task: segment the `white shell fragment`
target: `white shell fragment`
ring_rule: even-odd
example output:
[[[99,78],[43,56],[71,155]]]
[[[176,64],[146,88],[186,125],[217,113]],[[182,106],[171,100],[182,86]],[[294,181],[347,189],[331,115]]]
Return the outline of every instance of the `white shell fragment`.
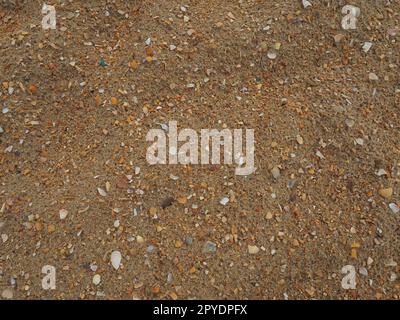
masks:
[[[312,3],[307,0],[302,0],[302,4],[305,9],[313,5],[312,4]]]
[[[121,253],[118,251],[113,251],[111,255],[111,263],[114,268],[114,269],[118,270],[120,266],[122,258]]]
[[[61,209],[59,212],[59,216],[61,220],[67,219],[66,218],[68,214],[68,211],[64,209]]]
[[[373,44],[370,42],[365,42],[362,47],[362,50],[366,53],[370,50]]]
[[[104,197],[108,196],[107,195],[106,191],[104,189],[100,188],[97,189],[99,194]]]

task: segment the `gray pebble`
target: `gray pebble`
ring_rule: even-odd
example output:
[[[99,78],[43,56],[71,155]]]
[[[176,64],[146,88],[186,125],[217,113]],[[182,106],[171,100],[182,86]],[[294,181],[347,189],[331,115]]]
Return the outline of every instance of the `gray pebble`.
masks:
[[[203,249],[203,253],[209,253],[216,252],[216,244],[210,241],[208,241],[204,244]]]

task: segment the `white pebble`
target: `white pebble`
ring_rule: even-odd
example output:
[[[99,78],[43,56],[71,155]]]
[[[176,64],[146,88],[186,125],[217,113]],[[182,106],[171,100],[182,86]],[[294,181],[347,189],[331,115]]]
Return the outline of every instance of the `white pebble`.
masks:
[[[220,204],[224,206],[227,204],[228,204],[229,200],[229,198],[225,197],[220,200]]]
[[[92,279],[93,284],[97,286],[98,285],[99,285],[101,281],[101,276],[99,274],[95,274],[97,275],[94,275],[93,280]]]
[[[251,245],[248,245],[248,250],[249,254],[256,254],[258,253],[260,249],[257,246],[253,245],[255,246]]]
[[[370,42],[365,42],[363,46],[362,45],[362,50],[366,53],[370,50],[373,44]]]
[[[104,197],[108,196],[107,195],[106,191],[104,189],[100,188],[97,189],[99,194]]]

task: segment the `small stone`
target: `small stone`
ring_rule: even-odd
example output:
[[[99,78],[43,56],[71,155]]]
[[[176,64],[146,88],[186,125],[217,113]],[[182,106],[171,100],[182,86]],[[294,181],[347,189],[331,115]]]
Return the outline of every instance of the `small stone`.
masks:
[[[228,204],[229,200],[229,198],[225,197],[220,200],[220,204],[224,206],[227,204]]]
[[[267,56],[269,59],[273,60],[277,58],[277,51],[274,49],[272,49],[268,51]]]
[[[321,159],[325,159],[325,156],[318,150],[317,149],[316,156],[319,157]]]
[[[257,246],[253,245],[248,245],[248,250],[249,254],[257,254],[259,251],[260,250]]]
[[[353,119],[347,119],[346,118],[345,123],[349,128],[352,128],[354,126],[355,122]]]
[[[59,216],[61,220],[67,219],[66,218],[68,214],[68,211],[64,209],[61,209],[59,212]]]
[[[32,94],[36,93],[38,89],[36,85],[32,84],[30,84],[28,88],[28,89]]]
[[[181,240],[180,241],[179,239],[175,241],[175,247],[178,248],[182,247],[183,244]]]
[[[389,207],[392,211],[392,212],[396,214],[400,212],[400,209],[398,205],[394,203],[390,203],[389,206]]]
[[[55,232],[55,226],[53,224],[49,224],[47,228],[49,233],[51,233]]]
[[[356,140],[355,138],[355,143],[361,146],[364,144],[364,140],[361,138],[357,138]]]
[[[373,44],[370,42],[365,42],[362,47],[362,50],[366,53],[370,50]]]
[[[280,170],[276,165],[271,171],[271,173],[274,179],[278,179],[280,176],[281,175]]]
[[[111,103],[114,107],[115,106],[118,104],[118,99],[116,97],[112,97],[111,99]]]
[[[336,34],[334,37],[335,44],[338,44],[346,37],[342,34]]]
[[[302,0],[302,4],[305,9],[311,6],[312,6],[311,2],[307,0]]]
[[[13,298],[13,294],[12,290],[8,289],[4,289],[2,292],[1,296],[4,300],[5,299],[9,300]]]
[[[368,271],[365,267],[361,267],[359,270],[359,273],[364,276],[368,276]]]
[[[161,204],[161,208],[164,209],[172,205],[175,200],[173,197],[168,197],[164,199]]]
[[[377,176],[380,176],[387,175],[387,174],[386,170],[382,169],[379,169],[376,173]]]
[[[93,277],[92,281],[95,286],[96,284],[96,286],[100,284],[101,280],[101,276],[99,274],[95,274]]]
[[[397,262],[392,259],[394,258],[390,258],[384,262],[385,267],[397,267]]]
[[[120,252],[118,251],[113,251],[111,255],[111,263],[115,270],[118,270],[120,266],[122,258],[122,256]]]
[[[273,218],[273,213],[269,211],[268,211],[266,215],[266,219],[269,220]]]
[[[184,240],[185,244],[189,245],[193,244],[193,238],[189,236],[186,236]]]
[[[303,145],[304,143],[304,142],[303,138],[299,135],[297,135],[296,138],[296,140],[299,145]]]
[[[370,257],[368,257],[367,261],[367,265],[371,265],[372,264],[374,260]]]
[[[375,73],[371,72],[370,74],[369,72],[369,80],[372,81],[378,81],[379,79],[377,75]]]
[[[393,188],[389,187],[390,188],[385,188],[379,189],[379,195],[380,195],[385,198],[388,199],[390,199],[392,197],[393,193]]]
[[[157,208],[153,207],[152,206],[149,210],[150,215],[154,216],[157,212]]]
[[[0,126],[0,134],[4,133],[4,129]]]
[[[155,246],[151,245],[150,245],[146,248],[146,252],[148,253],[152,253],[155,249]]]
[[[111,189],[111,184],[108,180],[105,185],[106,187],[106,192],[109,192]]]
[[[108,196],[107,195],[106,191],[104,189],[100,188],[97,189],[97,190],[100,195],[104,197]]]
[[[216,244],[210,241],[209,241],[205,242],[205,243],[203,247],[203,253],[211,253],[216,252],[217,246],[216,248]]]
[[[144,243],[144,238],[138,235],[136,238],[137,243],[141,244]]]
[[[3,243],[7,242],[8,238],[8,235],[6,234],[1,234],[1,238]]]
[[[187,202],[187,198],[185,197],[178,197],[177,200],[178,203],[181,204],[186,204]]]

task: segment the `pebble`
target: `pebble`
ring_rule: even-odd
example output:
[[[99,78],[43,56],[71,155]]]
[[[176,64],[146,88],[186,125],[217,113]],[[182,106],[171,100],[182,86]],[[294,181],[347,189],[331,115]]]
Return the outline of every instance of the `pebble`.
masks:
[[[220,200],[220,204],[224,206],[227,204],[228,204],[229,200],[229,198],[225,197]]]
[[[382,169],[379,169],[376,173],[377,176],[380,176],[387,175],[387,174],[386,170]]]
[[[299,135],[297,135],[296,138],[296,140],[299,145],[303,145],[304,141],[304,139]]]
[[[8,238],[8,235],[6,234],[1,234],[1,238],[3,243],[7,242]]]
[[[4,129],[0,126],[0,134],[4,133]]]
[[[261,250],[258,247],[254,245],[254,246],[252,245],[248,245],[248,250],[249,254],[256,254]]]
[[[270,49],[272,50],[268,51],[267,56],[269,59],[273,60],[277,58],[277,51],[274,49]]]
[[[164,209],[172,205],[175,200],[173,197],[168,197],[164,199],[161,204],[161,208]]]
[[[148,253],[152,253],[155,249],[155,246],[151,245],[150,245],[146,248],[146,252]]]
[[[335,44],[338,44],[346,37],[342,34],[336,34],[334,37]]]
[[[366,53],[370,50],[373,44],[370,42],[365,42],[362,47],[362,50]]]
[[[216,252],[217,246],[216,248],[216,244],[210,241],[209,241],[205,242],[205,243],[203,247],[203,253],[211,253]]]
[[[141,244],[144,243],[144,238],[138,235],[137,237],[136,235],[136,239],[137,243]]]
[[[377,75],[375,73],[371,72],[370,74],[369,72],[369,80],[374,81],[378,81],[379,79]]]
[[[7,299],[8,300],[13,298],[13,294],[12,290],[8,289],[4,289],[2,292],[1,296],[3,299]]]
[[[305,9],[311,6],[312,6],[311,2],[307,0],[302,0],[302,4]]]
[[[104,197],[108,196],[107,195],[106,191],[104,189],[100,188],[97,189],[99,194]]]
[[[61,209],[59,212],[59,216],[61,220],[67,219],[66,218],[68,214],[68,211],[64,209]]]
[[[352,128],[354,126],[355,122],[353,119],[347,119],[346,118],[345,123],[349,128]]]
[[[99,274],[95,274],[93,277],[93,281],[92,279],[93,284],[97,286],[98,285],[100,284],[101,280],[101,276]]]
[[[365,267],[361,267],[359,270],[359,273],[364,276],[368,276],[368,271]]]
[[[316,156],[319,157],[321,159],[325,159],[325,156],[318,150],[317,149]]]
[[[111,255],[111,263],[115,270],[118,270],[120,266],[122,258],[122,256],[120,252],[118,251],[113,251]]]
[[[387,199],[391,198],[393,194],[393,188],[389,187],[390,188],[383,188],[378,190],[380,191],[378,191],[381,196]]]
[[[361,138],[357,138],[356,140],[355,138],[355,143],[361,146],[364,144],[364,140]]]
[[[396,205],[398,204],[392,203],[391,204],[390,202],[389,207],[392,211],[392,212],[396,214],[400,212],[400,208]]]
[[[271,173],[274,179],[278,179],[279,178],[281,174],[280,175],[280,170],[276,165],[271,171]]]

